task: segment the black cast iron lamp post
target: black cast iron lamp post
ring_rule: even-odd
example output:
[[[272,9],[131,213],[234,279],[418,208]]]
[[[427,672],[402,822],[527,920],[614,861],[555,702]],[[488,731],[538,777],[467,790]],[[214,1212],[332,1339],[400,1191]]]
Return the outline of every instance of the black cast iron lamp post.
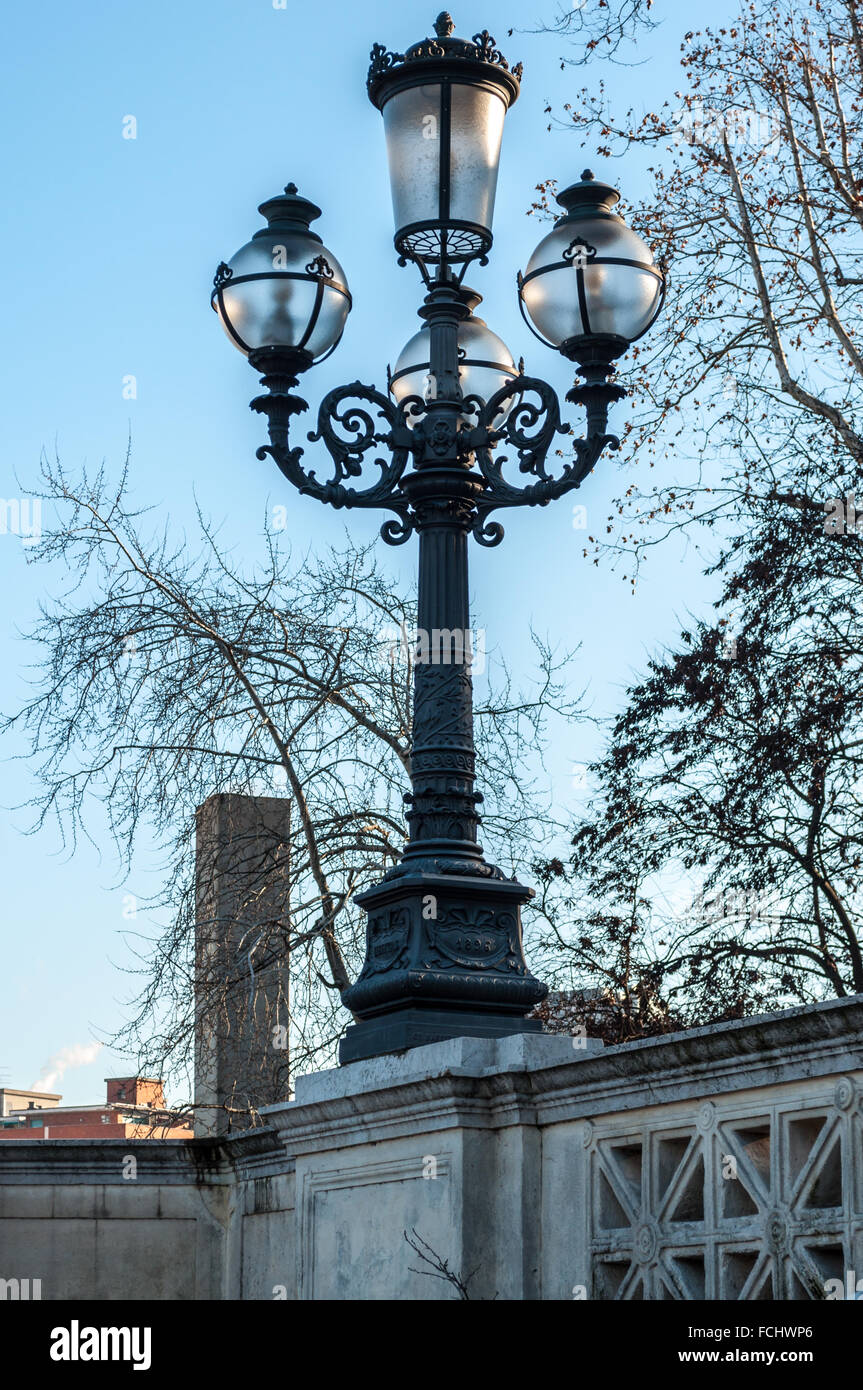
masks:
[[[572,440],[572,458],[556,463],[555,437],[569,433],[552,386],[515,368],[509,349],[473,314],[480,297],[462,283],[469,263],[488,259],[503,119],[519,92],[521,66],[511,69],[486,31],[469,41],[453,37],[450,15],[441,14],[430,37],[399,54],[374,45],[367,91],[384,116],[399,258],[417,264],[427,291],[419,314],[424,326],[403,351],[389,380],[390,396],[356,382],[328,392],[307,439],[325,444],[335,468],[326,482],[302,464],[304,449],[289,440],[292,418],[309,407],[294,392],[300,375],[337,346],[351,305],[344,271],[309,226],[320,212],[289,184],[284,195],[261,205],[268,224],[216,274],[213,303],[228,334],[261,375],[264,391],[251,406],[268,417],[270,443],[262,447],[300,492],[337,507],[386,508],[395,514],[380,529],[390,545],[419,538],[418,626],[426,653],[415,660],[408,841],[399,862],[356,900],[368,914],[365,964],[342,998],[357,1020],[340,1044],[342,1063],[456,1036],[496,1036],[542,1029],[526,1016],[547,991],[530,973],[523,955],[520,910],[533,892],[486,861],[478,838],[480,794],[475,788],[468,569],[468,537],[488,547],[502,541],[503,527],[489,515],[502,508],[545,504],[579,486],[606,448],[619,445],[606,430],[608,405],[625,393],[612,379],[615,361],[652,323],[661,306],[664,280],[648,249],[613,210],[619,195],[587,174],[558,198],[565,212],[537,249],[518,285],[522,307],[541,337],[577,365],[580,376],[566,400],[586,405],[586,435]],[[369,452],[375,474],[362,479]]]

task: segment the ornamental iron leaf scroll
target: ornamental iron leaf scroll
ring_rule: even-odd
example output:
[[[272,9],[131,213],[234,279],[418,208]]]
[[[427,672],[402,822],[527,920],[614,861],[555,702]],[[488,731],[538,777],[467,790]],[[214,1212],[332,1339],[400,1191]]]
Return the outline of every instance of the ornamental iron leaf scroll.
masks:
[[[619,449],[619,439],[612,434],[590,432],[586,437],[573,440],[574,462],[563,463],[558,477],[551,476],[545,466],[556,435],[572,434],[572,427],[561,421],[559,402],[553,387],[539,378],[519,376],[496,392],[481,409],[476,432],[476,461],[486,487],[477,505],[473,534],[478,543],[490,547],[499,544],[505,534],[499,522],[487,522],[488,515],[496,509],[527,505],[543,506],[577,487],[592,470],[605,448]],[[494,456],[494,447],[502,441],[517,453],[519,472],[535,477],[536,481],[519,486],[508,481],[503,474],[507,455]],[[503,426],[496,430],[491,424],[514,395],[516,400]]]
[[[259,460],[269,454],[297,491],[338,508],[388,508],[396,512],[402,521],[388,520],[381,529],[382,538],[392,545],[406,542],[412,530],[407,500],[398,487],[411,452],[412,436],[404,421],[403,410],[374,388],[356,382],[335,388],[324,397],[319,408],[316,429],[308,433],[309,442],[323,441],[335,465],[332,478],[321,482],[314,471],[305,469],[300,461],[304,452],[303,447],[288,448],[288,422],[290,413],[297,413],[284,397],[281,411],[276,396],[267,412],[270,418],[270,443],[256,450]],[[390,456],[373,459],[380,470],[377,480],[362,489],[346,485],[348,479],[360,479],[367,452],[382,444]],[[383,420],[388,428],[382,430],[376,421]]]

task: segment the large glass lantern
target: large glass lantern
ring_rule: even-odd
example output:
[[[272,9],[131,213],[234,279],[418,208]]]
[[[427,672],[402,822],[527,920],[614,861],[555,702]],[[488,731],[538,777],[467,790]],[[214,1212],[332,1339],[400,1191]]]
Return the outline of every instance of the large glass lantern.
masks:
[[[268,223],[226,263],[221,262],[215,277],[211,303],[232,343],[247,356],[277,352],[290,357],[294,370],[301,371],[327,356],[340,341],[352,300],[342,266],[309,225],[322,212],[315,204],[298,195],[296,185],[290,183],[283,194],[269,200],[258,207]]]
[[[665,280],[645,242],[625,224],[614,208],[620,195],[612,186],[595,180],[592,172],[586,169],[581,180],[564,190],[556,200],[565,210],[550,233],[539,243],[518,283],[522,313],[536,337],[577,361],[593,348],[601,348],[611,361],[650,328],[662,306]]]
[[[466,424],[476,423],[477,402],[484,404],[498,390],[518,378],[520,373],[506,344],[473,312],[481,302],[481,295],[465,288],[461,292],[470,313],[458,326],[459,385],[465,402],[462,418]],[[433,398],[434,380],[430,371],[430,328],[424,327],[411,338],[400,353],[389,379],[389,390],[395,400],[400,403],[412,400],[426,402]],[[492,423],[499,428],[509,413],[515,400],[513,396],[507,401]],[[417,418],[408,410],[405,416],[406,423],[412,428]]]
[[[511,70],[488,33],[476,34],[471,42],[452,37],[453,21],[444,11],[435,22],[435,38],[424,39],[401,54],[390,53],[380,44],[373,47],[367,85],[370,99],[383,113],[395,223],[395,245],[403,260],[410,258],[423,266],[465,263],[486,255],[492,243],[492,223],[504,116],[519,94],[521,64]]]

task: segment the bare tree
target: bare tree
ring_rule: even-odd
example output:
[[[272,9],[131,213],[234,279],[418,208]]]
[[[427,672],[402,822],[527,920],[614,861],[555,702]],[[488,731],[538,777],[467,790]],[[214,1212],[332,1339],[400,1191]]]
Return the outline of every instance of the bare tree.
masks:
[[[552,24],[546,26],[543,31],[567,38],[578,52],[573,56],[567,53],[561,60],[561,65],[583,65],[598,58],[604,58],[615,62],[626,61],[618,55],[633,51],[641,34],[656,29],[658,21],[653,13],[653,0],[576,0],[572,4],[559,8]]]
[[[448,1262],[444,1259],[419,1235],[416,1228],[412,1228],[411,1234],[404,1230],[403,1234],[406,1242],[426,1267],[418,1269],[411,1267],[412,1272],[439,1279],[449,1284],[456,1292],[459,1299],[463,1301],[469,1301],[471,1297],[469,1290],[470,1284],[478,1270],[473,1271],[463,1278],[450,1268]]]
[[[26,731],[39,781],[34,829],[54,816],[72,848],[79,835],[102,837],[101,816],[126,867],[142,838],[161,847],[166,863],[165,889],[151,905],[157,930],[137,943],[139,987],[129,1020],[113,1043],[133,1052],[149,1073],[165,1074],[190,1060],[195,1029],[195,920],[203,886],[194,884],[195,809],[213,795],[282,796],[290,800],[290,829],[261,852],[237,911],[255,924],[239,936],[231,989],[246,989],[287,953],[290,961],[290,1048],[294,1070],[328,1060],[348,1018],[338,997],[363,960],[363,918],[353,899],[393,863],[406,836],[402,799],[410,766],[412,600],[398,594],[370,547],[299,557],[269,532],[255,565],[235,566],[202,516],[196,553],[131,506],[125,476],[113,487],[104,476],[74,481],[53,462],[45,465],[41,492],[57,512],[57,523],[29,553],[66,579],[60,596],[46,602],[32,635],[43,656],[34,696],[5,725]],[[515,689],[502,667],[489,675],[486,698],[477,701],[478,755],[486,801],[484,841],[513,873],[549,829],[537,763],[551,715],[574,716],[578,704],[565,693],[565,661],[537,639],[539,682],[529,695]],[[225,1007],[223,971],[202,1005],[212,1011]]]

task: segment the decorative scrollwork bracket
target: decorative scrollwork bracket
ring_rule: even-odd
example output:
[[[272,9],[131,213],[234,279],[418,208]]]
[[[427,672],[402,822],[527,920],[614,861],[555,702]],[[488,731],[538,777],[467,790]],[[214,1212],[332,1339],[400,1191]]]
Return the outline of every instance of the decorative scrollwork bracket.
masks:
[[[542,506],[578,487],[594,467],[605,448],[619,449],[619,438],[604,431],[607,412],[592,415],[586,437],[573,440],[573,462],[563,462],[557,475],[550,474],[547,465],[556,436],[572,434],[572,427],[561,420],[559,400],[553,388],[540,378],[519,376],[499,390],[484,404],[477,402],[479,420],[471,438],[477,464],[486,486],[477,504],[473,535],[480,544],[491,547],[500,543],[505,532],[499,522],[487,522],[489,514],[498,509],[519,506]],[[536,479],[520,485],[505,478],[506,454],[495,455],[495,448],[502,442],[517,454],[519,472]],[[611,399],[623,394],[622,388],[612,385],[607,388]],[[514,397],[514,401],[502,423],[495,424]]]
[[[324,397],[318,411],[316,428],[306,435],[310,442],[323,441],[335,468],[330,479],[320,480],[314,470],[302,466],[303,446],[289,447],[290,418],[308,409],[307,403],[291,393],[298,380],[284,371],[276,372],[271,368],[261,381],[270,389],[251,403],[253,409],[268,416],[270,443],[256,450],[259,460],[270,454],[283,474],[301,494],[311,496],[336,508],[383,508],[395,511],[400,520],[389,520],[381,527],[382,538],[390,544],[402,544],[411,536],[412,524],[408,501],[399,486],[413,446],[412,432],[405,423],[403,411],[375,388],[356,382],[335,388]],[[368,452],[382,445],[384,452],[372,460],[381,472],[364,487],[350,486],[348,479],[361,479]]]
[[[323,481],[303,463],[304,449],[288,442],[291,418],[309,409],[307,403],[293,393],[304,365],[294,354],[272,352],[255,363],[265,369],[262,382],[269,390],[251,402],[252,408],[268,417],[270,443],[256,450],[259,460],[270,454],[283,474],[299,492],[337,508],[384,508],[397,514],[381,526],[381,537],[391,545],[403,544],[417,527],[417,488],[402,485],[409,459],[414,458],[413,485],[418,471],[432,479],[442,467],[466,470],[481,483],[469,504],[472,516],[470,530],[480,545],[495,546],[503,539],[503,526],[487,519],[494,510],[519,506],[542,506],[580,486],[606,448],[619,449],[618,437],[604,432],[609,402],[623,394],[622,387],[606,382],[573,388],[566,399],[588,406],[587,436],[573,440],[571,461],[552,448],[558,435],[572,435],[572,427],[561,420],[559,399],[553,388],[540,378],[518,375],[486,401],[470,396],[461,403],[462,418],[430,409],[428,403],[412,396],[397,404],[373,387],[355,382],[332,389],[320,403],[315,430],[308,431],[309,442],[323,442],[334,465],[332,476]],[[508,452],[496,452],[499,446],[515,454],[522,483],[505,476]],[[380,472],[364,486],[354,486],[370,458]],[[561,461],[559,470],[548,471],[554,453]],[[422,488],[425,505],[431,505],[431,491]]]

